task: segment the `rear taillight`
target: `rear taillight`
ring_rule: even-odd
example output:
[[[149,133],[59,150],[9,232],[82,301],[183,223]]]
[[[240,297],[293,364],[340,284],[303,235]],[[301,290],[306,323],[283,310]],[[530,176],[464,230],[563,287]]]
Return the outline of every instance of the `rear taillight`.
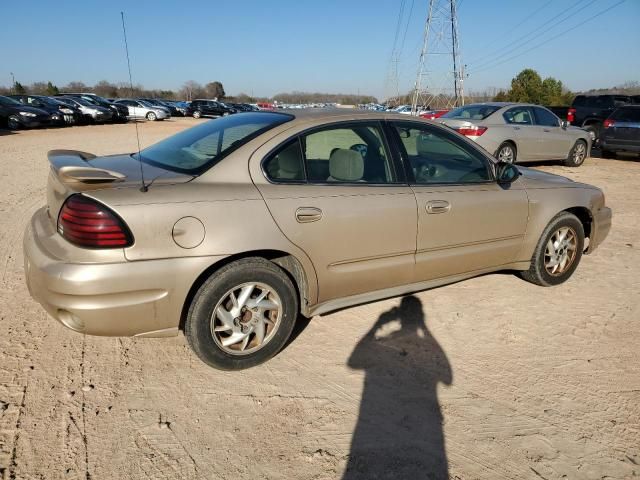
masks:
[[[486,131],[488,127],[474,126],[470,127],[463,127],[456,129],[457,132],[465,136],[481,136]]]
[[[68,241],[78,246],[92,248],[120,248],[129,246],[133,244],[133,238],[127,227],[119,217],[104,205],[90,198],[80,195],[71,195],[64,204],[58,216],[58,232]]]
[[[604,128],[614,127],[615,125],[615,121],[612,119],[606,119],[604,122]]]
[[[571,124],[572,123],[575,121],[575,117],[576,109],[574,108],[569,108],[567,115],[567,122]]]

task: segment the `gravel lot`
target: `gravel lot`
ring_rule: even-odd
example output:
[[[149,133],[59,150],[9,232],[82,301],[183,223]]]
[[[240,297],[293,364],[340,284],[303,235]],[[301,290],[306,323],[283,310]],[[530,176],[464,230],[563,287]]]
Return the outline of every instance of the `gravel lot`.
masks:
[[[224,373],[207,368],[191,354],[182,336],[170,339],[86,338],[57,324],[29,297],[24,281],[21,237],[30,214],[44,202],[48,164],[45,153],[52,148],[72,148],[103,155],[134,150],[137,143],[133,124],[0,133],[0,479],[142,479],[346,479],[365,478],[360,471],[367,464],[376,466],[377,478],[409,479],[430,478],[447,467],[452,479],[575,479],[632,478],[640,475],[640,162],[590,159],[578,170],[547,164],[538,168],[603,187],[614,214],[614,225],[606,242],[593,255],[585,257],[573,278],[562,286],[546,289],[529,284],[510,274],[493,274],[399,299],[392,299],[337,312],[302,323],[292,344],[267,364],[241,373]],[[147,145],[198,122],[192,118],[139,124],[142,145]],[[406,448],[407,439],[421,439],[418,447]]]

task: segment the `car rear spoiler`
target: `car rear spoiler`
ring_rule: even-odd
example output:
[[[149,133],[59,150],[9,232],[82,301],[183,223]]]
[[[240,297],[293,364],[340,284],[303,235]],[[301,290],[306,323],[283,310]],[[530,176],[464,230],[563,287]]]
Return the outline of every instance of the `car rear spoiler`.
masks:
[[[59,180],[63,183],[80,190],[85,189],[91,185],[108,183],[121,182],[125,180],[126,176],[117,172],[91,166],[89,162],[97,157],[90,153],[72,150],[53,150],[48,152],[48,158],[52,168]]]

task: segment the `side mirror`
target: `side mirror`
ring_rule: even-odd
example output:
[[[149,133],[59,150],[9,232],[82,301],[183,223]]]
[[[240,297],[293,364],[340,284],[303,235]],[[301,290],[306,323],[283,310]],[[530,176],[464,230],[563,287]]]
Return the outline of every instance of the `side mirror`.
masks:
[[[563,121],[565,120],[561,121],[561,126],[563,129],[567,129],[569,126],[570,125],[568,121]]]
[[[499,162],[496,167],[496,179],[499,184],[509,184],[515,181],[520,175],[520,171],[516,166],[511,163],[505,162]]]

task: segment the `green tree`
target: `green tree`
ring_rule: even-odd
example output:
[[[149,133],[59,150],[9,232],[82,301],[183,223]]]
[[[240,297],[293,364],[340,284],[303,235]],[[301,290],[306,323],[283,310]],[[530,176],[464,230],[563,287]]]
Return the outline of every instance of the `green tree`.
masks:
[[[562,82],[551,77],[543,79],[542,86],[542,94],[541,103],[544,105],[555,106],[559,106],[563,104],[563,86]]]
[[[505,90],[499,90],[495,96],[494,95],[493,101],[498,102],[505,102],[509,101],[509,97],[508,92],[504,91]]]
[[[509,101],[529,103],[540,103],[542,96],[542,80],[539,74],[534,69],[525,69],[519,73],[516,77],[512,79],[511,88],[508,94]]]
[[[22,95],[27,94],[27,90],[26,89],[20,82],[16,81],[15,81],[13,89],[14,93],[18,95]]]
[[[222,99],[226,96],[225,91],[222,83],[218,81],[208,83],[205,87],[205,89],[208,97],[213,98]]]
[[[59,90],[57,86],[51,83],[53,82],[50,81],[48,82],[47,83],[46,90],[46,94],[51,96],[55,95],[59,93]]]

